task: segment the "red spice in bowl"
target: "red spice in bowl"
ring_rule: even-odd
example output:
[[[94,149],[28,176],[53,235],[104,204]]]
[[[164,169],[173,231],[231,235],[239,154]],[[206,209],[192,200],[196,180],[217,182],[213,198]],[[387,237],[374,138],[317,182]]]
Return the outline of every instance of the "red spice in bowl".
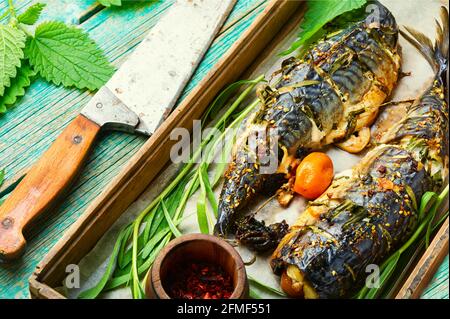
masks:
[[[151,269],[148,274],[145,287],[146,297],[153,299],[205,299],[209,298],[213,299],[244,299],[248,297],[249,287],[244,264],[238,253],[229,243],[215,236],[202,234],[187,234],[179,237],[171,241],[160,253],[155,260]]]
[[[233,281],[231,277],[221,266],[204,262],[191,262],[178,265],[168,277],[172,279],[167,281],[165,289],[170,296],[175,299],[229,299],[234,290]]]

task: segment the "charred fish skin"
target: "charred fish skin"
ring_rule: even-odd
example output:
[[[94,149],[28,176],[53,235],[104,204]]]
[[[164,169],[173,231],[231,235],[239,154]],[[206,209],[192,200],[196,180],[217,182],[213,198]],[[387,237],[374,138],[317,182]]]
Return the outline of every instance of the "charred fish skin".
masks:
[[[447,68],[448,40],[448,13],[446,9],[442,9],[443,26],[438,26],[438,40],[435,47],[430,47],[432,42],[416,31],[410,30],[415,40],[406,34],[407,39],[424,52],[436,72],[436,76],[431,86],[408,110],[405,118],[384,135],[382,143],[369,152],[353,170],[351,175],[340,179],[336,179],[326,193],[312,204],[299,219],[298,224],[291,227],[290,233],[283,239],[272,256],[271,265],[275,273],[282,273],[287,267],[294,266],[301,270],[302,280],[312,286],[318,298],[338,298],[349,297],[362,287],[367,276],[366,267],[371,264],[378,265],[401,244],[405,242],[417,225],[417,202],[426,191],[437,191],[448,176],[448,143],[445,142],[448,135],[448,106],[445,100],[442,76]]]
[[[419,198],[430,186],[430,179],[425,170],[409,152],[395,146],[389,146],[376,150],[376,157],[364,169],[364,173],[351,181],[343,181],[347,184],[345,196],[332,199],[340,201],[337,206],[327,208],[316,223],[290,230],[295,234],[276,251],[271,262],[272,267],[277,274],[288,265],[296,265],[311,284],[320,298],[338,298],[350,295],[361,285],[365,278],[367,265],[376,264],[409,235],[416,225],[415,198]]]
[[[393,16],[386,8],[376,1],[371,1],[360,11],[365,14],[356,22],[319,41],[303,59],[292,57],[283,62],[281,80],[274,88],[268,87],[261,108],[251,124],[266,127],[268,131],[275,132],[279,153],[285,155],[282,160],[294,155],[301,149],[319,148],[324,145],[345,140],[355,132],[371,124],[377,114],[379,105],[389,96],[397,81],[400,67],[400,58],[397,51],[398,27]],[[213,233],[224,237],[229,231],[236,214],[250,202],[261,189],[266,179],[273,178],[267,174],[261,174],[257,156],[249,151],[245,144],[235,152],[226,173],[219,204],[219,216]],[[378,18],[377,23],[368,18],[371,13],[376,8]],[[248,159],[252,159],[254,163],[247,163]]]
[[[234,216],[236,210],[240,209],[255,192],[260,189],[262,184],[264,181],[264,176],[258,173],[258,168],[256,158],[256,154],[250,152],[245,149],[239,149],[235,155],[224,176],[225,180],[225,185],[222,190],[218,207],[219,213],[216,225],[214,230],[215,234],[225,235],[233,225],[231,220]],[[243,174],[240,172],[246,172]]]
[[[350,125],[352,113],[359,112],[356,117],[362,121],[367,113],[373,112],[391,92],[397,80],[400,66],[400,59],[397,53],[397,37],[391,36],[398,34],[398,28],[392,15],[379,3],[373,2],[368,5],[379,7],[382,24],[371,25],[371,20],[366,18],[341,31],[332,37],[321,40],[304,59],[292,59],[284,65],[281,82],[276,86],[278,94],[273,103],[266,106],[263,120],[279,131],[279,144],[293,151],[300,147],[317,147],[344,139],[363,126],[371,125],[370,120],[364,123]],[[368,93],[375,94],[377,99],[373,104],[363,103]],[[342,131],[327,138],[330,132]]]
[[[266,226],[264,221],[258,221],[252,216],[246,216],[239,221],[237,226],[236,239],[241,243],[245,245],[254,251],[262,253],[269,251],[273,251],[280,241],[288,231],[288,226],[284,219],[281,223],[277,223]]]

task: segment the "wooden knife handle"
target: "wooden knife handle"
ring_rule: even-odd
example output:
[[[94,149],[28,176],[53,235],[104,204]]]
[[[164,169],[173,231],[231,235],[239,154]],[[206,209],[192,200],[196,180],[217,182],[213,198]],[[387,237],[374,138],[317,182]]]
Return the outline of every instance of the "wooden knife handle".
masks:
[[[100,126],[92,122],[82,115],[78,115],[72,123],[68,125],[62,133],[34,166],[30,170],[25,177],[0,207],[0,261],[8,261],[16,259],[23,253],[26,243],[23,233],[24,228],[51,205],[74,178],[85,160],[97,134],[100,130]]]

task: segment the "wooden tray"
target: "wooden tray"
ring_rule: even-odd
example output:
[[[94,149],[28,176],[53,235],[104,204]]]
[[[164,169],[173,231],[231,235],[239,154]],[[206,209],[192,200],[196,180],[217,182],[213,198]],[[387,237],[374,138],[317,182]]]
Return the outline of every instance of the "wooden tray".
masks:
[[[305,1],[272,0],[238,41],[229,49],[227,53],[205,77],[202,81],[183,101],[147,142],[143,146],[120,173],[88,208],[79,220],[66,232],[64,236],[39,264],[29,281],[30,291],[32,298],[66,298],[54,289],[60,286],[66,275],[66,266],[70,264],[77,264],[95,245],[102,236],[125,211],[143,192],[170,161],[170,148],[175,142],[169,139],[170,132],[176,127],[192,128],[192,120],[199,119],[207,107],[221,90],[228,84],[238,79],[245,78],[245,74],[251,72],[271,49],[299,24],[305,10]],[[448,251],[448,222],[447,225],[447,248],[441,245],[431,245],[426,254],[432,255],[437,264],[444,251]],[[426,286],[431,277],[411,274],[414,278],[418,278],[420,284],[414,293],[420,295],[419,288]],[[397,297],[406,297],[401,292]]]

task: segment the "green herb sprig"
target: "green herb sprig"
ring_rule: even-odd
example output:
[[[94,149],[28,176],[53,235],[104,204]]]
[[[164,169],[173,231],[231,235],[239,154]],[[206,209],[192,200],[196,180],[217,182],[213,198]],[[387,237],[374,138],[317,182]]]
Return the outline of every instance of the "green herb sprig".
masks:
[[[46,21],[37,26],[34,32],[30,32],[30,27],[35,25],[39,19],[46,5],[42,3],[36,3],[30,6],[21,14],[17,13],[12,0],[8,0],[8,9],[1,15],[0,19],[9,18],[6,24],[0,24],[0,114],[5,113],[9,107],[15,104],[20,97],[24,96],[26,89],[37,75],[57,85],[82,89],[95,90],[100,88],[110,78],[114,71],[114,67],[110,64],[96,43],[82,30],[56,21]]]

